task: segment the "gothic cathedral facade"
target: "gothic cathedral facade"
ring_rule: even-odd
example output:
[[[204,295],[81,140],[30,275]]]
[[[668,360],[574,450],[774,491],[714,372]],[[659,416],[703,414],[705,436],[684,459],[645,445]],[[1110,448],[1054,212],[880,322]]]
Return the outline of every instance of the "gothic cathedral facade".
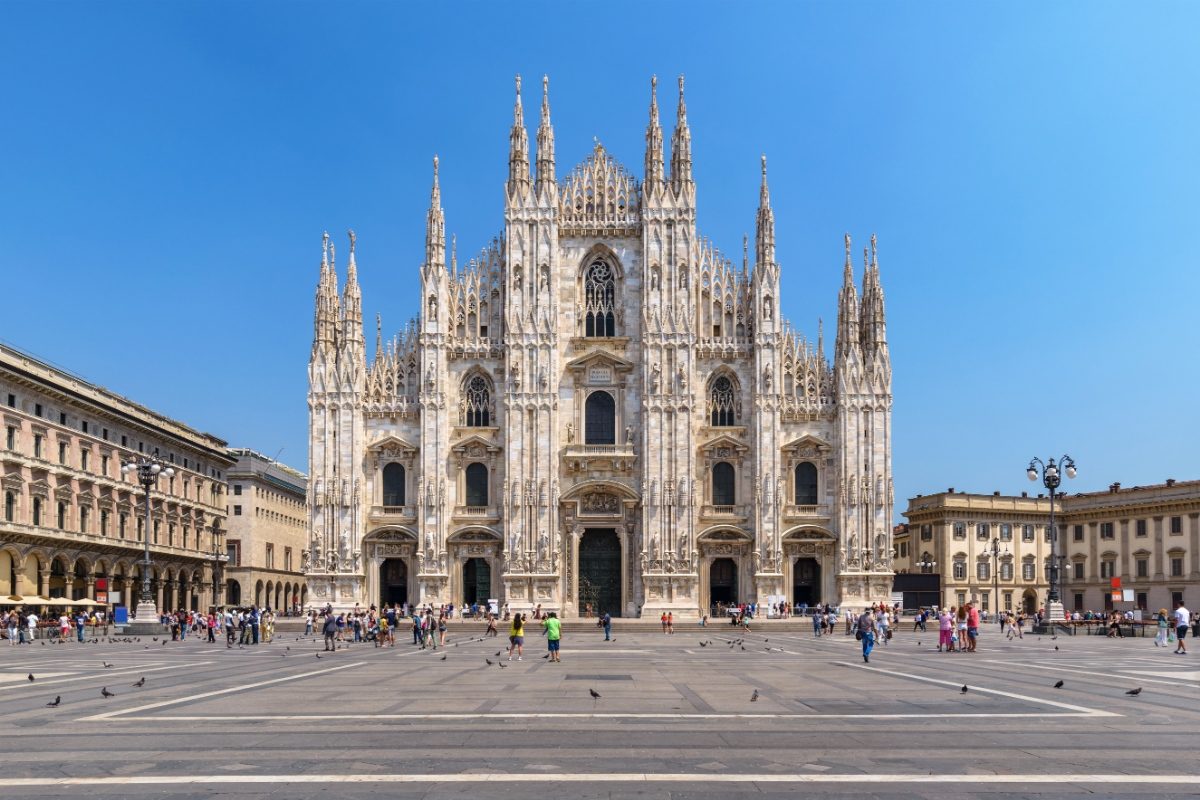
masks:
[[[615,616],[697,616],[739,602],[862,605],[890,598],[892,579],[891,371],[874,237],[865,259],[861,296],[855,284],[848,235],[832,366],[819,336],[815,346],[787,325],[780,314],[780,270],[764,157],[751,268],[747,241],[740,269],[697,233],[691,143],[681,77],[668,165],[653,83],[641,183],[597,144],[589,157],[566,176],[558,176],[546,79],[532,169],[518,77],[501,235],[463,267],[448,253],[436,158],[420,276],[421,312],[405,331],[384,343],[378,323],[374,359],[367,360],[353,233],[343,289],[327,236],[321,264],[310,365],[310,538],[303,562],[314,605],[467,604],[494,599],[516,611],[539,607],[570,617],[607,611]]]

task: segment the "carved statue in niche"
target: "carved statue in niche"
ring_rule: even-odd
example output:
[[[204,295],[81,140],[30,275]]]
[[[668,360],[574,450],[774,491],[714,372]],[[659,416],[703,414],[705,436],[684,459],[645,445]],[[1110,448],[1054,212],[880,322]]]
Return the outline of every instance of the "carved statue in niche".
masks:
[[[515,265],[513,271],[513,280],[514,288],[519,295],[522,286],[522,269],[520,265]]]
[[[521,379],[519,363],[514,359],[511,365],[510,371],[511,373],[513,385],[515,389],[520,389],[521,385]]]
[[[659,391],[661,383],[661,366],[657,363],[652,364],[651,389],[654,392]]]
[[[764,319],[768,321],[772,319],[772,304],[770,299],[765,299],[763,305],[763,313]]]
[[[548,291],[549,287],[550,271],[548,265],[542,265],[540,273],[539,284],[539,290]]]
[[[573,443],[575,438],[575,425],[572,423],[567,423],[567,443]]]
[[[437,321],[438,305],[437,296],[431,295],[428,302],[428,311],[430,320]]]
[[[684,367],[681,365],[678,369],[677,379],[678,379],[679,388],[681,391],[687,389],[687,376]]]
[[[338,555],[336,550],[329,550],[328,557],[329,571],[334,572],[338,571]]]
[[[771,365],[767,365],[764,369],[763,381],[765,390],[770,391],[772,390],[773,382],[773,370]]]
[[[657,267],[654,267],[651,272],[651,276],[650,287],[652,291],[659,291],[659,271]]]
[[[510,534],[509,539],[509,550],[514,553],[518,551],[519,543],[519,534],[515,531]]]
[[[625,444],[632,444],[633,440],[633,430],[632,426],[626,426],[625,431]]]
[[[301,572],[308,572],[311,566],[310,561],[310,552],[307,548],[301,551],[302,561]]]
[[[866,477],[863,478],[862,495],[862,501],[864,505],[869,506],[871,502],[871,486],[870,479]]]
[[[540,533],[538,541],[538,547],[539,555],[544,558],[548,554],[549,538],[546,532],[544,531]]]

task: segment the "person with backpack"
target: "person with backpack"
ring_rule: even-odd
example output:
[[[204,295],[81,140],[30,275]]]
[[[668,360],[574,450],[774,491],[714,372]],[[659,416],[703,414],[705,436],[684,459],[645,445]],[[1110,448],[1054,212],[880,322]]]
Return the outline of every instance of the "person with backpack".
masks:
[[[599,621],[600,627],[603,628],[605,636],[603,641],[611,641],[611,631],[612,619],[610,614],[606,611],[601,614]]]
[[[869,658],[875,642],[875,636],[876,626],[875,617],[871,609],[868,608],[858,617],[855,636],[862,644],[862,651],[864,662],[869,664]]]

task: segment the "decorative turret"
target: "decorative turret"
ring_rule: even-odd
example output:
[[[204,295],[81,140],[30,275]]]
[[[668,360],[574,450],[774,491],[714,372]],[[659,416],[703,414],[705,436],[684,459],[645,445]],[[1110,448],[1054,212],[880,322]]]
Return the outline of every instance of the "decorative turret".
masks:
[[[439,178],[439,158],[435,155],[433,159],[433,181],[432,185],[430,207],[427,214],[427,222],[425,248],[425,269],[445,268],[445,220],[441,205]]]
[[[770,204],[770,199],[767,178],[767,165],[766,156],[762,155],[761,160],[762,176],[761,181],[760,196],[756,219],[756,265],[760,267],[775,264],[775,237],[774,216]]]
[[[319,280],[315,297],[314,342],[314,352],[318,349],[336,347],[337,329],[336,274],[331,270],[329,258],[329,236],[326,232],[323,237]],[[333,305],[328,301],[332,293],[334,300]]]
[[[694,183],[692,175],[691,137],[686,114],[686,105],[684,97],[684,77],[680,74],[679,81],[679,92],[677,112],[677,121],[672,140],[671,179],[672,186],[677,195],[690,190],[694,191]]]
[[[653,75],[649,120],[646,133],[645,172],[643,188],[645,193],[649,194],[659,191],[663,186],[665,175],[664,167],[663,136],[659,118],[659,112],[656,94],[657,78]]]
[[[528,149],[529,145],[527,133],[524,124],[521,94],[521,78],[518,74],[515,79],[516,95],[514,106],[514,118],[510,138],[509,172],[507,186],[508,198],[514,199],[525,194],[530,185]]]
[[[352,230],[347,232],[350,243],[347,280],[343,291],[342,300],[343,341],[348,343],[357,342],[361,348],[363,346],[362,305],[361,291],[357,279],[357,270],[355,253],[356,237]]]
[[[871,235],[870,256],[864,278],[862,302],[860,312],[860,332],[862,344],[865,351],[880,351],[886,354],[887,349],[885,316],[883,291],[880,283],[877,256],[877,244],[875,235]]]
[[[555,166],[554,135],[550,117],[550,109],[548,95],[548,76],[543,76],[543,93],[541,111],[541,119],[538,130],[537,139],[536,189],[540,192],[547,187],[553,188],[555,183]]]
[[[840,362],[851,354],[860,354],[859,319],[859,309],[857,291],[855,286],[851,256],[851,238],[848,232],[845,236],[845,257],[843,285],[839,292],[838,319],[838,327],[835,345],[835,361]]]

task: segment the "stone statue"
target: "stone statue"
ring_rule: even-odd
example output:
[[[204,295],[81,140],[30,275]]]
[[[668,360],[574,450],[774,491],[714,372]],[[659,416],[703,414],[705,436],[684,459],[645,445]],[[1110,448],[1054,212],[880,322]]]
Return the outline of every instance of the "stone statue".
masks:
[[[302,561],[301,572],[308,572],[311,566],[310,551],[306,549],[301,551]]]
[[[334,550],[330,550],[328,554],[328,563],[330,572],[338,572],[338,553]]]
[[[625,431],[625,444],[632,444],[633,438],[633,431],[632,426],[626,426]]]
[[[573,423],[567,423],[567,443],[574,443],[575,433],[575,427]]]
[[[659,391],[661,382],[661,366],[657,363],[652,364],[651,389],[654,392]]]
[[[680,390],[687,390],[687,376],[684,367],[681,365],[678,369],[677,377]]]

